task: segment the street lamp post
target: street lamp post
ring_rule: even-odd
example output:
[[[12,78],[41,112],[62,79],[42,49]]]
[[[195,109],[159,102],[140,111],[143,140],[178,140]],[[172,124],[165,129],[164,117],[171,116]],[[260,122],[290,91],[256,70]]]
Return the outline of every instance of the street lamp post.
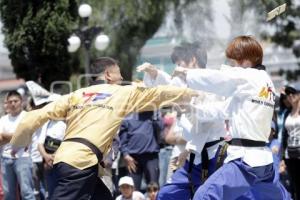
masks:
[[[68,47],[68,51],[71,52],[76,52],[80,47],[83,42],[84,65],[86,80],[87,85],[89,81],[90,71],[90,55],[89,53],[91,45],[92,40],[97,36],[95,40],[95,46],[97,50],[105,50],[107,47],[109,43],[109,39],[108,35],[100,34],[102,32],[103,28],[99,26],[89,27],[88,24],[88,20],[92,13],[92,9],[90,5],[86,4],[82,4],[81,6],[80,4],[78,11],[79,15],[82,19],[82,22],[79,28],[80,29],[75,30],[73,35],[68,39],[69,44]]]

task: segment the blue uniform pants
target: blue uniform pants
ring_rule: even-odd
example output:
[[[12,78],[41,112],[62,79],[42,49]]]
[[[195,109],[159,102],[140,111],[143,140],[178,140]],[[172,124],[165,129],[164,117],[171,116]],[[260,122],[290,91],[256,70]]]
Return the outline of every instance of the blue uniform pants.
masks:
[[[189,165],[189,161],[186,161],[183,167],[182,167],[175,171],[171,178],[160,190],[157,196],[157,200],[189,200],[191,197],[191,187],[190,185],[188,169]],[[201,164],[195,165],[193,164],[191,173],[191,177],[194,189],[195,192],[197,189],[201,184],[202,168]],[[216,162],[217,158],[212,158],[214,159],[209,160],[209,164],[208,175],[212,174],[216,169]]]
[[[239,159],[237,159],[225,164],[218,170],[212,175],[209,178],[202,186],[198,188],[193,199],[196,200],[240,200],[244,199],[267,200],[287,200],[291,199],[290,195],[282,185],[279,181],[277,176],[275,176],[275,172],[272,164],[264,166],[258,167],[251,167]]]

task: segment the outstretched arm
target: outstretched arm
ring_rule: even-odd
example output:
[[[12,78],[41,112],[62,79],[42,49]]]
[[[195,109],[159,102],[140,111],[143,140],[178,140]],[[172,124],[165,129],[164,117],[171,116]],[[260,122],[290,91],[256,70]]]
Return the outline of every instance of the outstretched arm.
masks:
[[[137,72],[144,72],[143,83],[144,81],[145,86],[150,87],[154,87],[160,85],[167,85],[171,83],[171,76],[165,72],[158,69],[153,65],[149,63],[143,63],[143,64],[137,67]]]
[[[247,70],[242,70],[238,67],[221,66],[223,67],[219,70],[213,69],[189,69],[181,67],[178,67],[174,70],[178,73],[181,73],[186,79],[188,87],[194,89],[208,92],[216,94],[220,96],[228,97],[232,96],[232,95],[239,86],[247,82],[246,78],[247,74]]]
[[[27,112],[21,120],[10,142],[13,145],[19,147],[25,147],[29,144],[31,143],[33,133],[47,121],[51,119],[56,120],[60,120],[65,118],[68,110],[69,108],[69,96],[65,95],[58,100],[49,104],[41,109],[39,109],[29,112]]]
[[[198,93],[190,89],[186,88],[182,88],[171,86],[157,86],[159,87],[151,88],[138,88],[134,89],[129,100],[129,102],[131,102],[132,107],[131,105],[129,112],[134,112],[151,111],[156,110],[164,106],[175,106],[175,107],[183,104],[187,104],[190,102],[191,98],[198,95]]]

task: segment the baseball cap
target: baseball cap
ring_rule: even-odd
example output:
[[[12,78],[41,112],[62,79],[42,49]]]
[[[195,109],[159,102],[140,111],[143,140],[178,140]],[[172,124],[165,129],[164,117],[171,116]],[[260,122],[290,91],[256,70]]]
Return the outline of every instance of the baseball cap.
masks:
[[[120,178],[118,186],[119,184],[119,186],[123,185],[128,184],[126,185],[134,186],[134,183],[132,178],[128,176],[123,176],[125,177]]]
[[[289,85],[285,87],[285,94],[287,95],[294,94],[298,94],[300,92],[298,88],[292,85]]]

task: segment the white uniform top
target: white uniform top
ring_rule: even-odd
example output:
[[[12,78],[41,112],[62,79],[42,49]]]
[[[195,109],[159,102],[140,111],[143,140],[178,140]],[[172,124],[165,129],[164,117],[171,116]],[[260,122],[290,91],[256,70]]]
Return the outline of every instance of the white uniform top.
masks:
[[[38,139],[40,144],[44,144],[46,136],[49,136],[55,139],[61,140],[62,141],[65,135],[66,126],[65,122],[61,121],[58,121],[50,120],[42,126],[42,130],[39,139]]]
[[[191,150],[196,154],[194,164],[200,164],[202,159],[201,158],[201,153],[205,144],[205,143],[217,140],[225,136],[225,127],[224,119],[213,119],[209,121],[200,121],[196,119],[195,113],[187,113],[182,115],[180,119],[178,124],[183,130],[182,136],[187,142],[185,149]],[[146,86],[154,86],[159,85],[168,84],[181,87],[187,87],[187,84],[183,80],[178,77],[171,78],[168,74],[162,71],[158,70],[158,74],[156,79],[152,80],[150,76],[146,72],[144,78],[144,82]],[[205,105],[206,103],[217,102],[223,102],[222,100],[218,99],[215,95],[207,93],[202,92],[197,100],[196,104]],[[219,146],[219,144],[217,144],[207,149],[209,159],[211,159],[215,156]]]
[[[17,126],[22,118],[26,112],[24,111],[22,111],[19,115],[15,116],[11,116],[10,114],[4,115],[6,116],[1,117],[0,129],[0,133],[8,133],[12,135],[13,135],[15,131]],[[15,149],[14,150],[18,152],[15,155],[15,157],[12,157],[11,153],[13,149],[13,148],[11,144],[9,143],[5,145],[4,145],[2,149],[2,157],[9,158],[13,158],[28,157],[30,156],[28,147],[26,151],[25,150],[24,152],[25,148]]]
[[[180,153],[184,151],[185,149],[185,145],[174,145],[171,156],[171,159],[178,157]],[[179,121],[177,120],[173,123],[175,123],[174,127],[173,132],[176,136],[181,136],[182,138],[183,134],[183,128],[179,125]]]
[[[197,69],[188,71],[187,76],[188,87],[214,93],[223,96],[228,97],[228,104],[223,110],[230,115],[231,129],[232,138],[240,138],[267,142],[270,134],[272,118],[275,103],[274,98],[274,86],[268,74],[264,71],[251,68],[232,67],[224,65],[223,64],[220,70],[204,69]],[[245,162],[252,167],[262,166],[267,165],[273,162],[272,153],[268,147],[250,147],[230,146],[227,151],[228,155],[225,162],[240,158]],[[222,112],[220,112],[214,116],[222,117]]]

